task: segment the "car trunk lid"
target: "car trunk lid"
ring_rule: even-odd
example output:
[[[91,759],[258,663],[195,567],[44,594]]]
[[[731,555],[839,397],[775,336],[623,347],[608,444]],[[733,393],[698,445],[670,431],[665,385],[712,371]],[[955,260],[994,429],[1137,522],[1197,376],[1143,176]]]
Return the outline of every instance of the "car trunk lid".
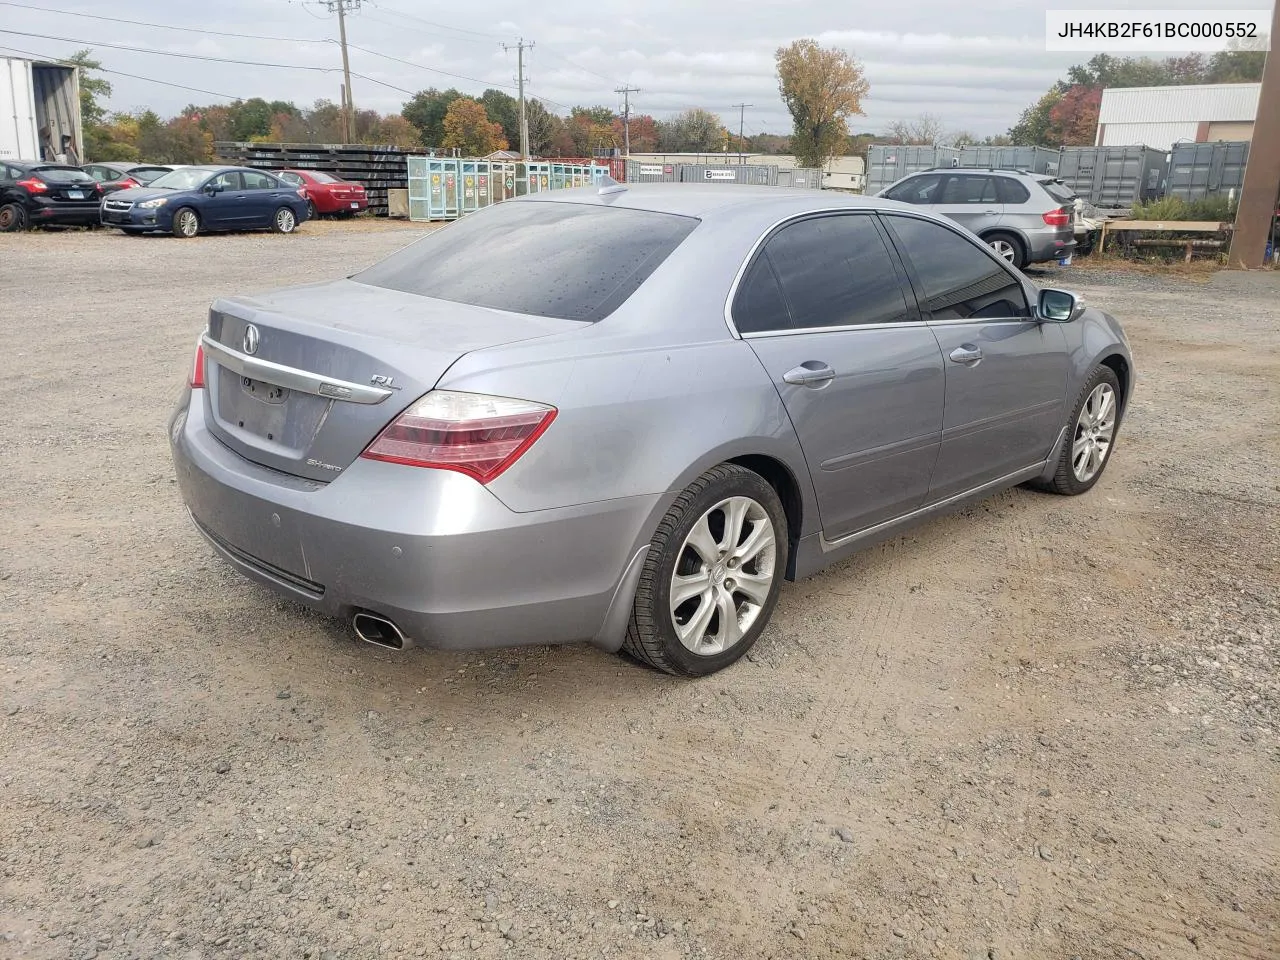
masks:
[[[221,299],[213,305],[204,344],[206,363],[206,409],[213,434],[244,458],[283,472],[320,481],[332,480],[348,467],[390,421],[431,388],[457,359],[472,350],[579,329],[581,322],[523,315],[414,295],[346,280],[285,289],[262,297]]]

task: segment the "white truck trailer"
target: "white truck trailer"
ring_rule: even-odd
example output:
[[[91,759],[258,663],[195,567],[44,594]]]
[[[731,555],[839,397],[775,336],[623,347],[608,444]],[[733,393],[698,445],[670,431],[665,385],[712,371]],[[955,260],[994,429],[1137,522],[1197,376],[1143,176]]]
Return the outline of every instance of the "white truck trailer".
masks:
[[[0,58],[0,159],[85,163],[80,107],[79,68],[73,65],[5,56]]]

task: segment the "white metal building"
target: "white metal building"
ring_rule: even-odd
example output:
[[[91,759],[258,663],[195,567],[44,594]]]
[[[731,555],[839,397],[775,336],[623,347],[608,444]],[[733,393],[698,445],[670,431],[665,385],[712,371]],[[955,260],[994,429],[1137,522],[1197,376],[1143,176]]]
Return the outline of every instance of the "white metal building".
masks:
[[[1095,145],[1142,145],[1168,152],[1176,142],[1246,141],[1251,139],[1259,101],[1261,83],[1224,84],[1126,88],[1108,88],[1103,91]]]

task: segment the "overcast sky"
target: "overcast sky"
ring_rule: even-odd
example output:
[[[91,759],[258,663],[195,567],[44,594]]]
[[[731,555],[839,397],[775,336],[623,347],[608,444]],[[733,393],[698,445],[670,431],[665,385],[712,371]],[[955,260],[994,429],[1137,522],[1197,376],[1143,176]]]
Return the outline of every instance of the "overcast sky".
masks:
[[[981,135],[1003,132],[1070,65],[1090,55],[1044,52],[1044,3],[1021,0],[907,0],[854,3],[832,0],[780,3],[715,0],[552,0],[540,3],[492,0],[482,3],[366,0],[347,20],[348,42],[386,56],[352,49],[351,69],[372,79],[353,79],[356,106],[388,112],[400,109],[408,90],[453,86],[476,95],[489,85],[514,90],[516,52],[505,53],[498,44],[522,37],[537,44],[527,55],[528,90],[560,114],[575,104],[621,105],[617,86],[639,87],[632,110],[661,117],[694,105],[712,110],[736,128],[739,102],[746,102],[746,132],[789,132],[790,122],[777,91],[773,57],[776,47],[807,36],[852,52],[864,63],[871,90],[853,130],[880,133],[893,121],[933,112],[952,130],[965,129]],[[0,46],[56,57],[89,45],[110,69],[235,97],[283,99],[306,105],[321,97],[337,101],[341,80],[339,47],[325,40],[338,36],[336,18],[314,0],[117,0],[108,4],[53,0],[23,0],[24,4],[65,13],[47,13],[0,2],[0,29],[68,38],[60,41],[0,32]],[[190,102],[209,103],[217,97],[114,75],[114,109],[150,107],[168,116]],[[109,48],[108,43],[165,51],[323,69],[284,69],[182,59]],[[1116,10],[1213,8],[1212,0],[1161,0],[1153,4],[1114,0],[1095,6]],[[65,15],[69,11],[211,31],[192,33]],[[1230,0],[1232,9],[1271,8],[1268,0]],[[212,30],[275,37],[263,39],[213,35]]]

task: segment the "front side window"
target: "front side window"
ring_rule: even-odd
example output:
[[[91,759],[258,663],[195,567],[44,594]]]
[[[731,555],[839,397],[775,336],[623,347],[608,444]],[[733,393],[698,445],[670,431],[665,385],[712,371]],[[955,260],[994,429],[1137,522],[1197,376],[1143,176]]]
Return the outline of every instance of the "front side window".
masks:
[[[913,264],[923,301],[921,305],[928,309],[934,321],[981,319],[1027,318],[1030,312],[1021,282],[982,247],[938,223],[909,217],[884,216],[893,233],[900,253]]]
[[[601,320],[622,305],[700,223],[696,218],[649,211],[556,201],[507,201],[456,221],[352,277],[358,282],[417,295],[519,313],[590,322]]]
[[[785,313],[774,305],[772,289],[765,274],[752,267],[741,295],[735,298],[733,316],[738,324],[739,300],[749,331],[739,324],[739,332],[760,332],[766,329],[804,329],[888,323],[912,319],[891,257],[870,215],[851,214],[814,217],[786,225],[767,240],[757,260],[766,260],[786,305]],[[778,318],[770,325],[761,325],[768,318]]]
[[[241,174],[237,171],[229,171],[214,178],[210,181],[210,185],[219,187],[220,189],[230,191],[242,189],[241,184]]]
[[[937,202],[937,197],[942,179],[941,175],[921,175],[910,178],[895,186],[885,193],[886,198],[898,201],[915,204],[929,204]]]

